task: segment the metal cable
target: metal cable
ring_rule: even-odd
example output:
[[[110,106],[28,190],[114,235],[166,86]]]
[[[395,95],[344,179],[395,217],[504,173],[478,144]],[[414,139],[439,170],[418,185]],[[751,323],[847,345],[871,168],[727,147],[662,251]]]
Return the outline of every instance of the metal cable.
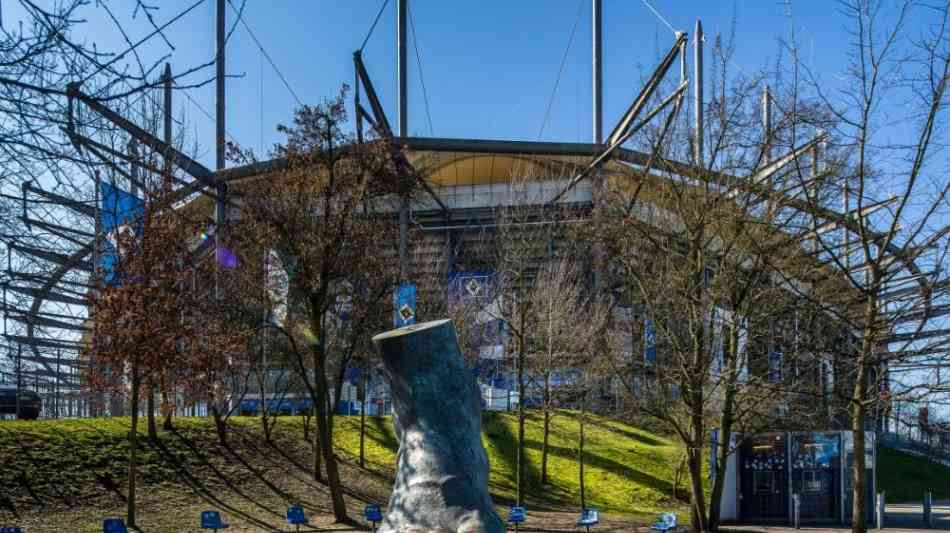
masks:
[[[538,136],[539,141],[542,137],[543,133],[548,123],[556,94],[566,63],[581,17],[584,0],[579,0],[577,14],[569,39],[569,40],[560,64],[558,75],[549,100],[543,121]]]
[[[364,49],[375,29],[385,9],[388,4],[389,0],[385,0],[379,11],[376,16],[373,23],[362,44],[359,49],[361,53]]]
[[[425,84],[421,57],[418,46],[418,41],[416,37],[414,18],[412,13],[411,2],[408,10],[410,26],[415,53],[419,70],[420,81],[423,94],[426,113],[430,134],[430,135],[434,136],[434,132],[426,86]]]
[[[664,24],[675,34],[677,34],[677,31],[659,12],[650,2],[649,0],[641,0],[646,7]]]
[[[242,15],[239,20],[274,70],[284,85],[294,98],[299,105],[304,105],[302,101],[298,96],[266,50],[253,32]],[[228,0],[228,4],[234,9],[236,13],[241,14],[234,5],[231,0]]]

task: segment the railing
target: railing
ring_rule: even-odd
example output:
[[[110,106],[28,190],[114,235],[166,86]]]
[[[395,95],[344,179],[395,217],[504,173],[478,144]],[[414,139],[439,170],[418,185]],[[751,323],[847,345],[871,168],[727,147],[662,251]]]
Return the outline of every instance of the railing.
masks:
[[[950,466],[950,450],[944,447],[935,447],[926,442],[913,439],[891,432],[881,434],[880,444],[889,448],[910,453],[916,455],[921,455],[933,460],[936,460]]]

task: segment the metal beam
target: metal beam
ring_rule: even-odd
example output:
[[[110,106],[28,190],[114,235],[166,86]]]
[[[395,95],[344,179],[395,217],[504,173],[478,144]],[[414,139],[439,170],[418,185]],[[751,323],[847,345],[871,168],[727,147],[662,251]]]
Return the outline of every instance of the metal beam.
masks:
[[[887,278],[882,281],[889,286],[901,285],[910,282],[917,281],[925,277],[933,276],[937,271],[931,271],[923,273],[899,277],[900,278]]]
[[[883,208],[897,200],[897,197],[893,196],[889,199],[866,206],[857,211],[857,209],[843,215],[843,219],[857,221]],[[832,220],[818,226],[814,229],[799,235],[797,237],[801,240],[813,237],[840,228],[845,220]]]
[[[356,104],[356,108],[357,112],[359,118],[366,120],[375,131],[376,131],[377,135],[383,136],[383,132],[380,127],[369,113],[365,109],[362,105]]]
[[[631,128],[622,136],[616,142],[611,144],[590,163],[570,180],[568,184],[549,201],[548,204],[553,204],[592,172],[598,168],[627,140],[674,100],[677,103],[671,116],[675,115],[679,108],[679,102],[689,83],[684,81],[680,85],[673,93],[669,95],[656,107],[647,114],[642,121],[635,126]],[[662,132],[661,137],[664,137],[669,125],[669,120]]]
[[[7,247],[13,250],[61,265],[78,268],[87,272],[92,272],[92,265],[89,261],[75,260],[70,256],[46,250],[10,243]]]
[[[216,56],[215,60],[216,68],[216,139],[216,169],[221,171],[225,166],[225,157],[226,129],[225,120],[226,102],[225,98],[226,80],[226,0],[217,0],[216,5]]]
[[[185,154],[170,146],[92,97],[79,90],[78,86],[70,84],[67,89],[67,94],[71,97],[79,100],[136,139],[156,152],[162,154],[167,154],[176,166],[180,167],[191,176],[201,181],[207,186],[214,187],[216,182],[213,172]]]
[[[49,280],[43,283],[42,288],[46,290],[52,290],[56,283],[60,280],[71,270],[71,266],[67,265],[61,265],[50,273]],[[71,261],[79,261],[93,253],[95,246],[95,241],[79,249],[70,256]],[[41,309],[44,300],[34,298],[30,306],[28,314],[32,316],[44,315],[53,316],[57,315],[50,313],[44,313]],[[33,337],[35,327],[32,324],[27,324],[27,336]],[[39,352],[36,347],[32,347],[34,354],[39,356]],[[51,366],[46,368],[52,370]]]
[[[170,63],[166,63],[163,75],[163,142],[168,146],[172,146],[173,127],[172,124],[172,75]],[[167,154],[163,154],[163,159],[165,163],[162,182],[162,190],[165,195],[172,191],[171,174],[172,176],[172,167],[170,159]]]
[[[375,120],[379,127],[386,133],[382,136],[392,136],[392,130],[376,92],[363,63],[360,50],[354,53],[354,63],[357,75],[359,76],[364,91],[369,101]]]
[[[397,149],[400,144],[396,139],[405,139],[405,135],[394,137],[384,111],[369,77],[363,64],[360,51],[355,51],[354,56],[354,63],[359,83],[361,83],[372,108],[375,122],[367,115],[365,116],[374,126],[378,134],[389,141],[394,149],[393,156],[397,163],[404,171],[416,174],[415,170],[402,153]],[[420,176],[419,180],[420,184],[425,191],[440,207],[443,212],[448,212],[448,207],[433,189]],[[400,206],[400,233],[408,234],[408,200],[404,199]],[[401,251],[400,258],[408,256]],[[400,249],[404,248],[401,240]]]
[[[926,320],[933,318],[941,317],[950,314],[950,304],[931,306],[930,308],[911,312],[896,312],[892,314],[890,320],[897,324],[911,322]]]
[[[886,345],[894,343],[912,342],[925,339],[947,336],[950,339],[950,329],[940,329],[936,330],[928,330],[894,334],[888,337],[883,338],[877,341],[878,346]]]
[[[693,81],[694,95],[694,161],[698,167],[705,167],[704,150],[704,119],[703,96],[704,83],[703,78],[703,45],[704,37],[701,20],[696,21],[694,36],[694,77]]]
[[[763,156],[764,162],[768,165],[771,161],[772,135],[772,102],[770,96],[770,89],[767,84],[764,88],[762,98],[762,112],[763,134]]]
[[[950,347],[946,346],[939,346],[920,350],[908,351],[902,351],[893,355],[898,355],[902,358],[913,357],[917,357],[938,354],[936,355],[950,354]],[[891,363],[888,368],[909,368],[919,366],[912,363],[902,364],[895,364]],[[886,358],[888,354],[882,354]],[[946,368],[942,363],[940,366]]]
[[[911,287],[886,292],[882,293],[878,296],[878,300],[885,301],[892,301],[899,300],[911,295],[950,287],[950,278],[929,284],[926,280],[921,282],[923,286]]]
[[[94,216],[94,207],[82,202],[77,201],[58,194],[43,190],[33,186],[31,182],[26,182],[20,185],[25,197],[25,193],[28,192],[36,194],[55,204],[67,207],[79,213],[90,217]]]
[[[73,305],[88,306],[89,302],[87,300],[53,292],[52,291],[33,287],[24,287],[12,285],[6,285],[8,290],[35,298],[42,298],[43,300],[52,301]]]
[[[85,244],[88,240],[94,238],[93,234],[67,227],[47,222],[42,220],[25,217],[19,217],[22,222],[29,228],[36,226],[50,233],[80,246]],[[85,237],[84,241],[79,239]]]
[[[63,378],[74,378],[79,376],[63,371],[34,369],[24,371],[25,374],[41,377],[53,378],[60,384],[58,385],[74,389],[82,388],[78,382],[68,381]],[[74,366],[66,363],[70,360],[62,359],[64,360],[59,360],[59,364],[69,367]],[[46,359],[52,359],[51,364],[56,364],[57,358],[43,358]],[[49,384],[46,382],[42,382],[40,383]]]
[[[226,167],[225,155],[226,131],[225,122],[226,118],[225,95],[226,80],[225,71],[225,59],[227,35],[226,30],[226,0],[217,0],[216,34],[217,38],[216,77],[216,170],[221,171]],[[215,179],[211,181],[215,187],[217,196],[215,207],[215,221],[217,229],[215,233],[215,248],[217,265],[221,265],[228,218],[228,183],[223,180]],[[220,287],[218,270],[215,270],[215,295],[218,296]]]
[[[607,144],[615,146],[632,125],[650,98],[656,90],[681,49],[681,44],[688,38],[685,33],[679,32],[676,41],[653,72],[637,97],[633,102],[607,138]]]
[[[45,275],[23,272],[19,272],[13,271],[8,268],[7,273],[10,278],[13,279],[34,283],[45,283],[51,279]],[[62,284],[78,287],[82,289],[91,289],[95,287],[86,283],[62,279],[57,281]],[[76,290],[64,287],[62,289],[79,294]]]
[[[397,0],[397,106],[397,117],[398,137],[408,137],[408,82],[407,59],[407,22],[408,0]]]
[[[75,324],[46,317],[9,314],[6,317],[15,321],[34,326],[61,329],[82,332],[88,332],[92,329],[79,324]]]
[[[69,133],[74,143],[83,146],[111,168],[128,179],[134,179],[126,172],[114,164],[103,152],[127,162],[131,164],[158,174],[163,173],[161,169],[133,159],[126,154],[113,150],[109,147],[89,138],[76,133]],[[197,180],[190,183],[172,174],[169,175],[173,181],[180,183],[182,187],[173,191],[162,198],[157,205],[171,205],[180,200],[185,198],[191,194],[199,193],[217,200],[219,195],[208,190],[204,182]],[[233,201],[228,200],[233,205]]]
[[[90,366],[89,362],[73,358],[60,358],[37,355],[24,355],[22,357],[23,362],[29,362],[43,364],[44,366],[49,365],[54,365],[58,364],[77,368]],[[47,366],[47,372],[56,372]],[[34,372],[38,371],[35,369],[31,371],[24,370],[24,372]]]
[[[810,152],[824,139],[826,134],[820,134],[812,139],[808,142],[794,149],[782,157],[770,162],[764,167],[747,178],[753,185],[758,185],[771,178],[774,174],[782,169],[789,164]],[[736,193],[731,192],[731,196]],[[770,186],[767,190],[771,190]]]
[[[603,82],[602,69],[602,0],[592,0],[592,78],[593,134],[592,139],[594,144],[603,144],[603,110],[602,101],[603,91],[602,86]]]
[[[397,0],[397,119],[398,137],[408,137],[408,83],[407,60],[407,22],[408,0]],[[409,212],[409,197],[405,194],[401,199],[398,212],[399,228],[399,240],[398,244],[400,280],[404,281],[408,280],[409,273],[408,240]]]
[[[15,343],[28,346],[72,350],[78,350],[82,348],[82,344],[50,339],[40,339],[33,337],[6,334],[4,337],[8,340]],[[27,355],[22,357],[27,360]],[[55,359],[52,360],[55,364]]]

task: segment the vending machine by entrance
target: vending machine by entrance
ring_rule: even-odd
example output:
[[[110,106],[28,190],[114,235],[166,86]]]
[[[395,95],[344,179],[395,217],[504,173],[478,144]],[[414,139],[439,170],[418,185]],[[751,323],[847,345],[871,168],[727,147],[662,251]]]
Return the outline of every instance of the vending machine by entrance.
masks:
[[[826,433],[817,432],[813,433],[795,433],[791,435],[790,464],[792,493],[799,495],[800,507],[800,520],[808,522],[829,522],[836,523],[840,521],[840,505],[841,479],[841,441],[840,434],[836,432]]]
[[[742,520],[758,522],[785,522],[788,517],[788,506],[789,496],[788,487],[787,448],[788,444],[787,433],[776,433],[753,436],[745,440],[740,449],[740,479],[739,486],[742,490],[740,510]]]
[[[850,470],[853,459],[853,436],[851,431],[831,431],[827,432],[776,432],[750,436],[734,435],[730,440],[720,512],[723,521],[741,523],[793,523],[794,501],[798,501],[800,522],[816,524],[847,523],[851,520],[851,493]],[[874,434],[869,432],[866,436],[866,462],[868,470],[868,519],[874,521],[873,496],[876,492],[876,459]],[[716,453],[719,448],[719,432],[714,430],[712,452]]]

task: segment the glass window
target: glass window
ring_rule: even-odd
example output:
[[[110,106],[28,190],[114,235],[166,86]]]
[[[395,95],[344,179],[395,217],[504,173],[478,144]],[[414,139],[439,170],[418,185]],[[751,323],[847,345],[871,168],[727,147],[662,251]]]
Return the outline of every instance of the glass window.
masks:
[[[772,471],[754,471],[753,488],[753,494],[770,494],[773,492],[774,484],[774,476]]]

